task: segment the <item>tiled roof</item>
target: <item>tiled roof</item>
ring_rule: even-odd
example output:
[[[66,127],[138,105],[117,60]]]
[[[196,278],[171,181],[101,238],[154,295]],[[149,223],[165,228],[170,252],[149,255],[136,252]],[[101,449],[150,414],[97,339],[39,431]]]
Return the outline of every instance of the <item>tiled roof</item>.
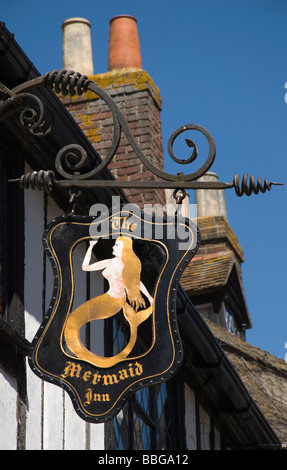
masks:
[[[272,355],[268,351],[263,351],[256,347],[241,339],[236,337],[218,325],[207,320],[205,320],[211,330],[225,352],[228,358],[235,368],[245,385],[250,394],[267,419],[284,446],[287,445],[287,366],[285,361]]]
[[[180,281],[182,286],[188,294],[193,293],[199,293],[201,291],[216,287],[220,287],[226,285],[235,261],[234,253],[230,250],[221,253],[197,256],[194,257],[183,273]]]

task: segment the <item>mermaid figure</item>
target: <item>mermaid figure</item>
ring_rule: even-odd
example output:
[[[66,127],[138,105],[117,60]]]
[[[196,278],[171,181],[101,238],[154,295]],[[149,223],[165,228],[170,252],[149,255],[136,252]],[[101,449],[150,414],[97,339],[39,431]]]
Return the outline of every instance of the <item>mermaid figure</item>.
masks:
[[[66,322],[64,329],[64,335],[67,346],[72,353],[76,355],[79,359],[85,360],[99,367],[111,367],[127,357],[132,350],[136,342],[138,326],[148,318],[152,312],[153,299],[140,279],[141,269],[141,263],[139,259],[135,254],[133,250],[131,238],[121,236],[116,239],[113,249],[113,258],[99,261],[90,264],[92,249],[98,240],[91,240],[82,264],[83,271],[95,271],[102,270],[102,274],[109,284],[109,288],[107,292],[91,299],[85,302],[71,313]],[[95,354],[85,348],[80,339],[80,330],[82,326],[89,322],[100,319],[106,319],[116,315],[121,309],[130,326],[130,338],[128,343],[124,349],[115,356],[105,357]],[[147,309],[141,293],[145,295],[148,300],[150,305]]]

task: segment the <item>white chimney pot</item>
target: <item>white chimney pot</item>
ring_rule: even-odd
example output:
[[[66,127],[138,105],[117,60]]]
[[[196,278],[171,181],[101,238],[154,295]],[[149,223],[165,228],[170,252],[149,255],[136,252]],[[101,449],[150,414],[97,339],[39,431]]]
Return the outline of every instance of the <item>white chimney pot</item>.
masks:
[[[84,75],[94,75],[92,54],[91,35],[91,25],[89,21],[83,18],[71,18],[64,21],[62,25],[63,35],[63,68],[69,70],[73,70]]]

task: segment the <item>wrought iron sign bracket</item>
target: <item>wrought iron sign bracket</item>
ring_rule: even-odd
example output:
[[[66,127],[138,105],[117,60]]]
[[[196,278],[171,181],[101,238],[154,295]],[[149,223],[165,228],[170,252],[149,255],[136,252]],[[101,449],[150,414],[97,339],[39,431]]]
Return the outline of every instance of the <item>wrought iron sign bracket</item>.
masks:
[[[32,342],[29,357],[30,368],[42,379],[60,386],[69,393],[76,411],[83,420],[98,423],[113,418],[120,410],[128,396],[140,388],[169,380],[176,372],[182,363],[183,351],[177,320],[177,289],[182,273],[197,251],[200,243],[200,231],[194,222],[177,211],[173,217],[166,215],[160,220],[136,208],[132,210],[127,205],[108,209],[99,216],[97,211],[84,216],[74,214],[75,204],[83,189],[100,188],[134,188],[173,189],[176,202],[181,205],[188,189],[223,189],[234,188],[238,196],[256,194],[270,190],[273,183],[243,176],[242,184],[238,175],[229,183],[211,183],[200,180],[213,164],[216,152],[215,142],[207,130],[198,125],[190,124],[177,129],[168,140],[168,152],[172,159],[179,164],[192,164],[199,154],[194,140],[186,139],[186,143],[193,151],[188,159],[177,158],[173,151],[174,140],[182,133],[189,130],[200,132],[207,140],[209,149],[206,161],[197,171],[187,174],[169,174],[156,167],[143,153],[137,144],[124,117],[110,96],[87,77],[71,71],[60,70],[42,76],[18,86],[11,90],[0,84],[0,122],[15,112],[19,114],[20,124],[36,137],[48,136],[53,127],[53,121],[39,96],[38,88],[49,88],[65,96],[92,92],[104,100],[111,111],[113,120],[113,139],[106,156],[101,160],[95,149],[87,142],[86,149],[74,142],[61,148],[56,155],[53,168],[28,173],[15,180],[25,189],[30,188],[49,192],[58,187],[66,189],[70,195],[68,213],[52,221],[45,229],[43,240],[46,253],[51,262],[54,275],[53,295],[47,312]],[[120,181],[104,178],[109,165],[119,146],[122,132],[142,163],[155,177],[156,181]],[[122,345],[113,345],[109,357],[81,342],[80,329],[88,323],[115,317],[123,327],[126,342]],[[73,295],[82,285],[74,274],[74,266],[85,271],[100,271],[109,285],[108,290],[87,300],[78,307]],[[75,255],[74,248],[78,247],[85,251],[83,258]]]
[[[0,122],[10,115],[16,112],[20,113],[20,123],[34,135],[38,137],[45,136],[51,131],[52,125],[46,118],[43,104],[39,97],[32,93],[31,89],[38,87],[53,89],[64,96],[80,95],[89,91],[103,99],[111,111],[113,120],[113,139],[107,154],[100,163],[97,152],[91,159],[83,147],[75,143],[64,146],[55,156],[55,169],[36,171],[23,175],[18,179],[9,181],[19,183],[21,188],[30,188],[51,192],[54,187],[87,189],[94,188],[110,188],[175,189],[174,198],[178,198],[177,190],[214,189],[227,189],[234,188],[237,196],[256,194],[260,192],[270,191],[272,185],[277,185],[282,183],[269,182],[265,179],[263,183],[260,178],[256,179],[244,174],[241,183],[239,175],[235,175],[232,182],[228,183],[220,182],[206,182],[198,180],[211,168],[215,158],[216,150],[214,139],[206,129],[196,124],[189,124],[181,127],[172,134],[168,143],[168,152],[170,156],[176,163],[185,165],[194,162],[198,155],[198,150],[194,141],[187,137],[186,144],[193,149],[192,155],[186,159],[175,157],[173,150],[173,144],[177,137],[185,131],[194,130],[204,135],[208,142],[209,152],[206,161],[198,170],[188,174],[179,173],[175,175],[163,171],[154,165],[143,153],[136,142],[123,115],[111,97],[93,81],[82,75],[73,71],[61,70],[49,73],[18,86],[10,90],[0,83],[0,93],[6,97],[0,104]],[[129,143],[142,163],[158,180],[152,181],[125,181],[102,178],[102,172],[107,169],[118,148],[123,131]]]

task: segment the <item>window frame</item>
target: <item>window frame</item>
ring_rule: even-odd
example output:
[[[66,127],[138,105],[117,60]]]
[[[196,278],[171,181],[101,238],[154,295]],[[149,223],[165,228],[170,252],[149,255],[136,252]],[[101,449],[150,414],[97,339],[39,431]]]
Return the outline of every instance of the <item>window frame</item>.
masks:
[[[9,179],[18,178],[24,171],[24,158],[20,155],[5,153],[0,150],[1,196],[0,200],[1,208],[0,212],[1,236],[1,283],[2,291],[1,320],[5,322],[18,333],[23,336],[25,334],[24,311],[24,254],[25,250],[24,245],[24,191],[17,185],[9,183]]]

